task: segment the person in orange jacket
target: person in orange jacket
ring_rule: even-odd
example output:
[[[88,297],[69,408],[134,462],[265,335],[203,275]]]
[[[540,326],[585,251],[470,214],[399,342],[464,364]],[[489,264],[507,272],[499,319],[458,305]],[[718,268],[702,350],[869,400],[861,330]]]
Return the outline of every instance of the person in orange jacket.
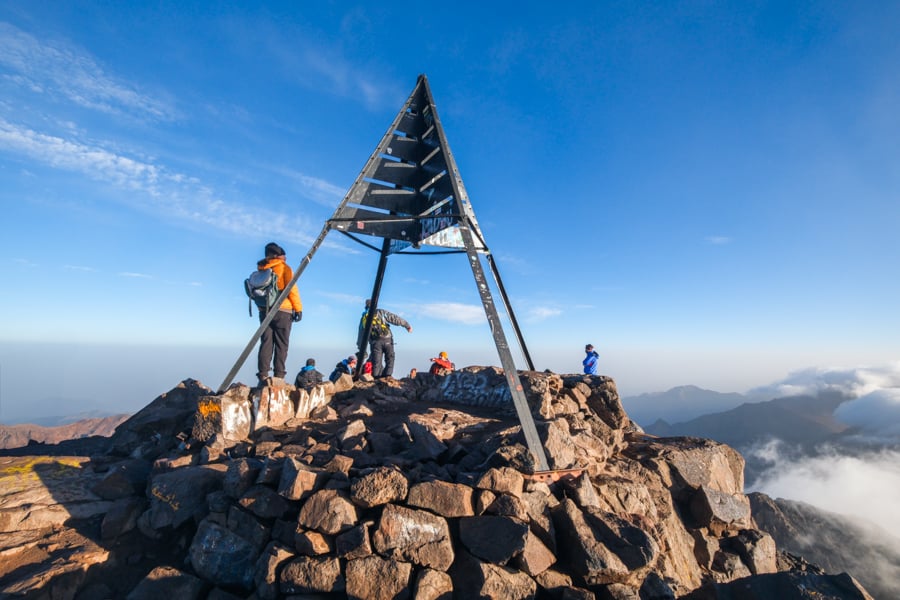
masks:
[[[264,331],[260,339],[257,376],[260,382],[267,381],[270,365],[274,366],[273,373],[274,377],[284,379],[286,372],[286,363],[292,323],[302,320],[302,304],[296,284],[291,289],[287,297],[278,308],[278,312]],[[280,291],[293,279],[293,270],[285,263],[285,250],[272,241],[265,246],[265,258],[257,262],[258,270],[271,269],[277,277],[277,285]],[[261,310],[259,316],[261,322],[265,318],[267,311]],[[274,353],[274,365],[272,363]]]
[[[430,374],[435,375],[446,375],[450,373],[455,369],[455,365],[449,360],[447,352],[442,351],[437,358],[432,358],[430,359],[433,363],[429,371]]]

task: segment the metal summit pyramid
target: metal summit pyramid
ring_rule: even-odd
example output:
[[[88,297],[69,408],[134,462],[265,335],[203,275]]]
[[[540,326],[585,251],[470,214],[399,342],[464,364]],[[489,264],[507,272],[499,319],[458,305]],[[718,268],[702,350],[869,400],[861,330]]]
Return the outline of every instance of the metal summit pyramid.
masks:
[[[372,304],[358,363],[360,370],[371,329],[371,317],[377,308],[381,286],[389,254],[422,253],[422,246],[435,247],[430,253],[464,252],[468,258],[493,336],[522,429],[538,470],[548,471],[548,464],[529,409],[479,255],[485,255],[529,370],[534,367],[493,259],[478,224],[438,115],[427,79],[424,74],[419,76],[415,87],[334,213],[295,272],[293,280],[281,292],[276,305],[284,299],[330,231],[335,230],[380,253],[380,259],[371,298]],[[221,394],[230,384],[276,312],[270,311],[219,389]],[[380,247],[367,242],[363,236],[380,239]]]

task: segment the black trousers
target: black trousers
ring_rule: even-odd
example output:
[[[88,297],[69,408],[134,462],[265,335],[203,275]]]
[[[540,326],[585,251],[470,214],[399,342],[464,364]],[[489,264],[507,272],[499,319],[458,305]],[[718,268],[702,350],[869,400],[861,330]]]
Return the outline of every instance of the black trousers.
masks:
[[[370,359],[372,363],[373,370],[372,374],[374,378],[385,377],[392,376],[395,356],[393,341],[391,336],[373,339],[370,344],[371,354]],[[382,358],[385,363],[382,365]]]
[[[286,362],[292,324],[291,312],[279,310],[262,334],[258,354],[258,367],[257,378],[262,379],[267,378],[274,352],[274,377],[284,378],[286,374]],[[264,318],[266,314],[260,313],[260,323]]]

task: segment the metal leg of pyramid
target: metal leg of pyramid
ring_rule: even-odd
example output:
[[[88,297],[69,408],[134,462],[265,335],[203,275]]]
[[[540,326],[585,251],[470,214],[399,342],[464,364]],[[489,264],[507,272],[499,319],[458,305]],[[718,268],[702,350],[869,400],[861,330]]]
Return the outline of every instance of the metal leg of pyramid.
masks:
[[[529,353],[525,342],[507,295],[494,260],[492,254],[488,253],[487,259],[508,315],[515,334],[519,343],[523,355],[530,370],[535,370],[534,364]]]
[[[526,398],[496,309],[469,227],[460,225],[460,231],[466,247],[467,254],[486,315],[509,387],[513,401],[527,445],[534,457],[539,471],[549,471],[549,466]]]

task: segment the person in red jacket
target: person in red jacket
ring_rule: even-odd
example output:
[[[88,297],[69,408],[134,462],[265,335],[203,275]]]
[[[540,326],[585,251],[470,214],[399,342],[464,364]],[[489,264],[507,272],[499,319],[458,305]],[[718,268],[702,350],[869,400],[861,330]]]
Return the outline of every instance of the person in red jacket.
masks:
[[[437,358],[431,358],[432,364],[429,373],[433,375],[447,375],[455,369],[455,365],[449,360],[447,352],[442,351]]]
[[[261,383],[267,380],[270,367],[272,365],[274,378],[284,379],[286,372],[286,363],[292,323],[302,320],[302,305],[298,289],[295,284],[291,289],[287,297],[278,308],[278,312],[263,332],[260,340],[257,377]],[[293,279],[293,271],[285,262],[285,250],[277,244],[272,242],[265,246],[265,258],[257,262],[258,270],[271,269],[277,277],[277,285],[280,291]],[[267,310],[261,310],[259,316],[261,323],[267,314]]]

